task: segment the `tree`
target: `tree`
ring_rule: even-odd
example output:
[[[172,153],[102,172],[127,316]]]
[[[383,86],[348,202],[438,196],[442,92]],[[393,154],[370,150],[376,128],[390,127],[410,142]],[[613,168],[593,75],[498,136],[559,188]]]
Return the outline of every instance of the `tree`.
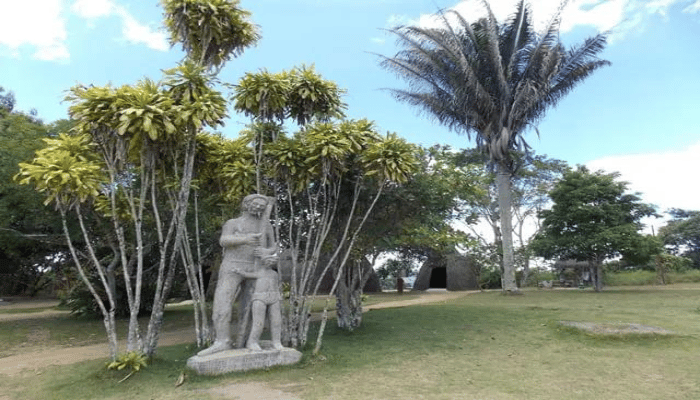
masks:
[[[211,70],[219,70],[228,59],[239,54],[258,40],[257,28],[247,20],[249,13],[237,7],[238,1],[216,0],[163,0],[165,24],[170,33],[171,44],[181,43],[188,56],[178,67],[166,71],[162,84],[145,79],[134,86],[111,87],[75,86],[67,98],[71,103],[70,114],[78,123],[73,136],[63,135],[47,148],[39,151],[33,162],[22,165],[21,183],[32,184],[47,194],[47,203],[54,203],[61,214],[66,238],[78,271],[101,309],[110,346],[110,355],[113,360],[117,358],[117,339],[115,325],[116,300],[110,275],[118,265],[122,271],[131,317],[127,335],[127,351],[138,351],[152,357],[157,346],[166,299],[172,287],[177,265],[183,263],[195,306],[195,326],[198,344],[206,343],[209,335],[200,255],[198,222],[195,218],[196,253],[191,248],[187,217],[189,207],[198,134],[206,127],[217,127],[226,115],[224,97],[212,87],[218,82]],[[152,248],[157,253],[154,303],[144,339],[137,319],[140,309],[146,254]],[[111,245],[113,254],[104,259],[94,248],[98,243],[84,224],[85,209],[93,209],[112,224],[116,237]],[[77,217],[88,253],[87,262],[83,263],[67,227],[69,211]],[[90,268],[97,273],[107,296],[106,303],[89,280]]]
[[[321,284],[314,279],[333,271],[335,280],[330,294],[334,294],[342,276],[352,275],[353,248],[360,232],[386,187],[405,180],[412,172],[415,165],[413,147],[392,133],[382,137],[375,132],[371,122],[364,120],[335,123],[313,123],[290,139],[282,137],[270,145],[266,154],[271,161],[271,175],[278,186],[277,194],[282,208],[280,232],[281,241],[291,250],[292,267],[287,328],[291,344],[296,347],[305,344],[308,330],[311,304]],[[314,352],[319,350],[327,313],[326,309]],[[324,252],[328,256],[320,274],[316,274]],[[368,192],[373,194],[369,202],[360,204],[360,198]]]
[[[12,178],[19,170],[18,163],[28,161],[33,157],[35,151],[45,144],[43,140],[53,134],[56,129],[55,124],[46,125],[34,116],[14,109],[15,98],[12,92],[4,94],[4,89],[0,86],[0,141],[3,145],[0,149],[0,274],[3,278],[0,287],[0,292],[9,295],[27,294],[32,295],[54,283],[53,275],[59,274],[64,258],[60,254],[63,249],[60,218],[42,206],[43,196],[30,188],[17,184]]]
[[[511,213],[513,217],[513,235],[518,240],[515,244],[515,266],[522,268],[521,287],[525,285],[529,274],[529,266],[532,255],[527,246],[540,229],[539,212],[549,205],[550,201],[548,193],[569,167],[566,162],[541,155],[514,154],[523,165],[512,179],[512,205]],[[487,166],[488,156],[477,149],[466,149],[459,154],[459,164],[474,165],[482,167],[487,178],[484,182],[483,196],[473,205],[473,215],[488,223],[495,242],[491,243],[483,233],[476,230],[472,224],[468,225],[479,239],[485,248],[494,247],[501,248],[500,216],[498,206],[498,196],[496,184],[496,177],[492,170]],[[500,272],[503,276],[502,256]],[[530,158],[528,162],[523,162],[526,157]]]
[[[468,246],[470,239],[463,233],[453,228],[451,224],[456,221],[464,220],[476,201],[483,196],[483,184],[485,177],[480,168],[470,165],[460,164],[458,155],[447,146],[436,145],[429,148],[419,148],[417,155],[417,169],[404,184],[388,188],[377,204],[377,211],[371,215],[366,229],[362,232],[358,245],[364,253],[373,260],[383,252],[399,252],[402,257],[408,259],[424,259],[434,253],[447,254],[455,251],[456,246]]]
[[[14,94],[12,91],[7,92],[7,94],[3,94],[6,90],[0,86],[0,112],[6,115],[13,112],[16,101]]]
[[[638,231],[643,227],[640,221],[643,217],[655,215],[654,207],[640,202],[638,195],[625,193],[628,184],[616,180],[620,175],[616,173],[605,174],[601,170],[594,173],[580,165],[576,170],[567,172],[550,193],[553,203],[552,209],[543,211],[539,214],[543,219],[541,232],[536,236],[531,245],[537,255],[547,258],[571,259],[589,262],[594,274],[595,291],[600,291],[602,287],[602,276],[601,265],[605,259],[628,253],[645,244],[645,239]]]
[[[192,62],[186,61],[177,67],[166,71],[162,85],[145,79],[134,86],[110,87],[74,87],[67,99],[72,103],[69,112],[77,122],[72,135],[64,134],[48,142],[49,146],[39,151],[31,163],[21,164],[20,183],[31,184],[48,195],[45,203],[54,203],[61,214],[64,224],[64,231],[74,261],[83,281],[95,298],[103,314],[110,345],[110,355],[114,360],[117,355],[117,339],[115,327],[116,298],[110,276],[117,266],[122,271],[130,313],[126,351],[138,351],[152,357],[157,346],[166,298],[170,291],[178,262],[185,261],[189,243],[186,232],[186,214],[188,209],[196,144],[196,134],[206,126],[216,127],[225,116],[225,99],[211,87],[214,77]],[[140,310],[146,252],[153,247],[157,253],[154,302],[145,338],[141,334],[137,318]],[[115,236],[110,257],[103,258],[96,247],[100,242],[84,222],[87,209],[96,211],[111,224]],[[67,228],[69,212],[77,218],[87,250],[88,258],[84,266]],[[107,297],[106,304],[88,277],[91,270],[97,272]],[[154,244],[148,240],[150,231],[155,233]]]
[[[409,88],[405,90],[391,89],[397,100],[406,102],[426,112],[440,123],[459,133],[474,134],[477,146],[488,154],[496,170],[504,267],[503,290],[508,293],[519,292],[515,280],[511,219],[511,180],[520,166],[513,154],[513,150],[527,151],[529,147],[523,138],[524,131],[544,116],[546,110],[553,106],[595,70],[610,63],[595,57],[605,46],[606,34],[599,34],[586,40],[579,46],[567,51],[558,37],[562,6],[539,34],[533,30],[530,10],[525,0],[517,3],[516,13],[504,23],[498,23],[487,1],[483,1],[487,15],[472,24],[456,11],[439,12],[441,26],[436,28],[411,26],[399,27],[391,30],[404,48],[392,57],[382,56],[382,65],[408,82]]]
[[[186,52],[189,59],[201,65],[211,69],[220,69],[230,58],[240,55],[246,48],[254,45],[260,38],[258,28],[248,20],[251,13],[238,7],[239,0],[160,0],[164,10],[164,24],[170,34],[170,42],[173,46],[179,43]]]
[[[662,239],[664,244],[672,253],[676,255],[690,258],[693,262],[693,268],[700,269],[700,211],[693,211],[678,209],[673,209],[668,212],[673,217],[666,225],[659,230],[659,235]]]

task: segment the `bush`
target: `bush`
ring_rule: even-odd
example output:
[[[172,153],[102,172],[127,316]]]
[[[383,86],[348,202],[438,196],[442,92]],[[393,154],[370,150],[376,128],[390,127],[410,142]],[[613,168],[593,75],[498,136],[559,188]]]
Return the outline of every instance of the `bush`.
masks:
[[[610,272],[603,274],[603,283],[607,286],[629,286],[652,285],[657,283],[657,275],[655,271],[641,270],[632,270],[630,271]]]
[[[531,270],[525,283],[525,287],[537,287],[540,281],[553,281],[558,280],[558,277],[553,270],[541,269],[535,268]],[[519,283],[521,281],[522,271],[516,271],[516,278]]]
[[[653,285],[658,283],[658,276],[656,272],[644,270],[634,270],[632,271],[623,271],[615,273],[608,273],[604,275],[604,284],[608,286],[630,286]],[[689,270],[684,272],[669,272],[667,275],[667,283],[671,284],[676,283],[696,283],[700,282],[700,270]]]
[[[669,283],[696,283],[700,282],[700,270],[693,269],[685,272],[672,272],[668,274]]]
[[[60,296],[60,306],[67,307],[72,315],[83,318],[102,318],[102,314],[97,302],[85,284],[82,281],[66,293]],[[124,318],[130,316],[130,311],[126,293],[126,289],[122,281],[118,280],[116,291],[116,307],[115,314],[117,318]],[[155,285],[147,285],[143,284],[141,298],[141,306],[139,312],[140,316],[146,315],[152,311],[153,299],[155,292]],[[94,281],[93,285],[102,299],[106,307],[109,309],[109,302],[107,296],[102,287],[101,281]]]
[[[482,268],[480,275],[480,280],[479,284],[482,289],[501,289],[501,274],[498,269]]]

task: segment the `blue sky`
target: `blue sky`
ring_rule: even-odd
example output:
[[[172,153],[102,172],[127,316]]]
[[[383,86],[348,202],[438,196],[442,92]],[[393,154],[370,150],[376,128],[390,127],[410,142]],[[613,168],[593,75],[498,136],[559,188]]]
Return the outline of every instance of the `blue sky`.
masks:
[[[596,32],[614,29],[608,46],[601,56],[613,64],[597,72],[548,113],[539,125],[540,137],[528,133],[529,142],[538,153],[608,171],[620,171],[633,190],[642,192],[646,201],[659,205],[662,210],[671,207],[700,209],[700,191],[693,179],[700,167],[700,125],[700,0],[580,0],[569,2],[562,24],[562,41],[569,46]],[[392,74],[379,68],[377,54],[392,55],[397,51],[393,37],[384,30],[399,24],[429,24],[437,7],[456,8],[469,19],[484,15],[474,0],[242,0],[241,7],[252,11],[252,21],[261,27],[262,39],[258,45],[228,63],[219,76],[224,81],[234,83],[246,72],[264,68],[274,72],[302,64],[314,64],[318,72],[347,90],[348,117],[373,119],[381,131],[394,131],[412,142],[427,145],[439,143],[461,148],[473,146],[466,137],[456,135],[406,105],[398,103],[383,88],[403,87]],[[130,84],[144,77],[160,79],[160,70],[174,66],[184,55],[178,48],[169,48],[161,24],[161,10],[157,0],[24,0],[4,3],[0,34],[0,85],[15,92],[19,110],[36,109],[45,122],[67,117],[67,104],[61,102],[66,90],[76,84]],[[559,0],[533,0],[533,10],[536,21],[547,21]],[[496,14],[501,20],[513,10],[514,0],[490,0]],[[222,132],[233,138],[248,120],[234,114]]]

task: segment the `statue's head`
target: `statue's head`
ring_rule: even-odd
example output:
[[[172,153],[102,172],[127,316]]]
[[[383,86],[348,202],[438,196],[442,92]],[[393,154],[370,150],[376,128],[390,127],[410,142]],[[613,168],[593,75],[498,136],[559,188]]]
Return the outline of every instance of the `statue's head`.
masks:
[[[267,196],[262,195],[258,194],[252,194],[245,197],[242,202],[242,206],[243,210],[248,212],[258,218],[260,218],[265,210],[270,200]]]

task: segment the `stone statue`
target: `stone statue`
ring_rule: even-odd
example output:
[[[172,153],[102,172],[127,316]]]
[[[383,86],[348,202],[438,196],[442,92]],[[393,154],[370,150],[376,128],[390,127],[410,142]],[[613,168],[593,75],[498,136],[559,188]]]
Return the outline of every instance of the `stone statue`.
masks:
[[[260,349],[257,343],[264,322],[265,313],[270,307],[271,316],[276,309],[275,317],[271,317],[271,327],[277,322],[277,327],[271,329],[275,348],[281,348],[279,341],[279,332],[281,328],[281,315],[280,311],[277,273],[271,268],[278,262],[277,247],[272,226],[269,221],[270,209],[271,211],[274,199],[258,194],[245,196],[242,203],[242,214],[237,218],[229,220],[223,225],[220,243],[224,250],[217,285],[215,291],[212,316],[215,335],[215,340],[212,346],[199,352],[197,356],[204,356],[233,348],[230,329],[232,316],[232,305],[243,281],[247,279],[256,279],[255,292],[252,299],[253,321],[248,348]],[[272,301],[271,291],[277,293],[277,301]],[[277,334],[277,340],[275,343],[275,330]],[[262,323],[260,316],[262,312]]]
[[[256,272],[247,276],[256,279],[254,288],[254,292],[251,299],[252,317],[252,322],[250,334],[246,343],[246,348],[253,350],[262,350],[258,342],[264,326],[266,317],[269,315],[271,337],[273,348],[280,351],[283,347],[281,343],[281,310],[280,306],[281,298],[279,291],[279,280],[278,273],[272,268],[275,264],[268,259],[263,258],[263,262],[260,267]]]

